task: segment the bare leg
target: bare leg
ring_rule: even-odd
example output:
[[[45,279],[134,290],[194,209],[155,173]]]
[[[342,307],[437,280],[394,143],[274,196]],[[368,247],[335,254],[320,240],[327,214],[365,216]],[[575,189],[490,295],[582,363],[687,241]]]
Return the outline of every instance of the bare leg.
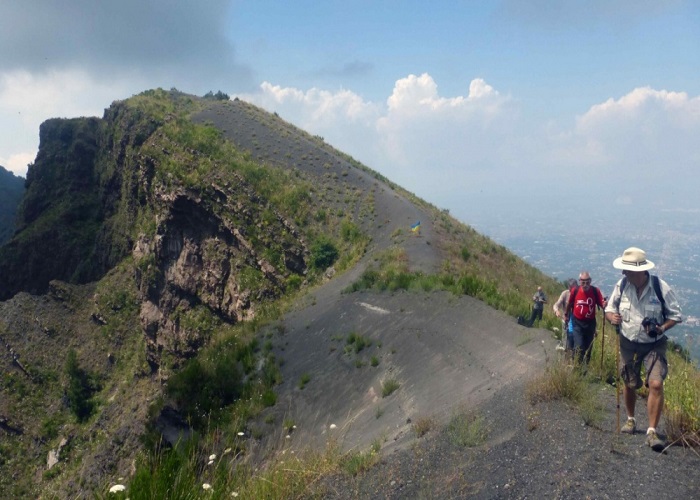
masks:
[[[663,382],[658,380],[649,380],[649,392],[647,406],[649,425],[650,427],[657,428],[661,416],[664,400]]]

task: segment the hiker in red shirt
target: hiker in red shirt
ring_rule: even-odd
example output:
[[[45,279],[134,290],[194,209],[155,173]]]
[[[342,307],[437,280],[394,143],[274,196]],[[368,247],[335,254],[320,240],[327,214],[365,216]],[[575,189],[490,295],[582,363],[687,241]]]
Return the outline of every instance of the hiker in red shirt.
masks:
[[[590,274],[586,271],[582,271],[579,276],[579,286],[571,287],[567,308],[567,317],[573,317],[573,334],[575,359],[581,364],[590,362],[591,348],[596,331],[596,307],[605,308],[606,302],[600,290],[596,287],[592,286]]]

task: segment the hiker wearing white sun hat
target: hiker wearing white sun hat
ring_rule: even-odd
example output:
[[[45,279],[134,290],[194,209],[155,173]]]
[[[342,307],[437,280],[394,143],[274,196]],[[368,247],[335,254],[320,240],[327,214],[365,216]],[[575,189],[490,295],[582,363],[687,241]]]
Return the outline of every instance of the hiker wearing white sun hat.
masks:
[[[622,256],[617,258],[613,262],[613,267],[617,269],[640,272],[643,271],[647,271],[655,267],[654,263],[646,258],[646,253],[642,250],[636,247],[630,247],[624,251]]]
[[[666,331],[682,321],[681,309],[675,294],[668,284],[656,276],[650,275],[649,271],[655,267],[654,263],[646,258],[646,253],[638,247],[630,247],[625,250],[622,256],[614,260],[613,267],[622,270],[624,277],[618,281],[605,309],[606,319],[616,327],[619,334],[621,360],[619,365],[620,375],[624,382],[623,394],[628,419],[621,432],[634,434],[636,427],[634,416],[637,389],[642,388],[641,367],[643,362],[646,369],[646,384],[649,390],[647,405],[649,424],[647,432],[647,444],[655,451],[665,450],[665,443],[657,434],[656,429],[659,423],[664,402],[663,384],[668,372],[666,353],[667,340]]]

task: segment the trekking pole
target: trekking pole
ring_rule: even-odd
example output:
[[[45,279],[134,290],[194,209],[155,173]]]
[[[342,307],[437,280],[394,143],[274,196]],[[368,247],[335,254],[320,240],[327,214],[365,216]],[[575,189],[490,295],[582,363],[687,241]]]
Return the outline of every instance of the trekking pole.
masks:
[[[603,364],[604,352],[605,330],[605,315],[603,314],[602,330],[601,349],[601,362],[600,360],[601,377],[603,374]]]
[[[617,408],[616,431],[619,436],[620,432],[620,372],[619,368],[620,356],[620,339],[619,326],[618,328],[617,342],[616,355],[616,364],[615,368],[616,374],[616,386]]]

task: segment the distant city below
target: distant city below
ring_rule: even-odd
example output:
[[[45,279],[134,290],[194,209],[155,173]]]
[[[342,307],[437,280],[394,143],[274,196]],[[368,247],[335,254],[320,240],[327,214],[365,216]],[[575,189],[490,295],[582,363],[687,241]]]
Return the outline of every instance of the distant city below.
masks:
[[[606,297],[610,295],[616,283],[621,277],[620,271],[612,267],[613,260],[621,255],[625,248],[635,246],[645,249],[648,258],[656,264],[656,268],[652,271],[670,284],[676,292],[682,307],[684,322],[669,331],[669,338],[688,348],[696,362],[700,362],[700,214],[669,211],[659,211],[650,215],[645,213],[645,219],[630,217],[637,224],[629,223],[618,229],[608,218],[601,218],[586,227],[579,227],[573,215],[562,217],[557,220],[547,220],[535,217],[519,216],[502,216],[492,213],[480,214],[476,222],[468,222],[472,227],[506,247],[543,272],[561,281],[571,278],[577,278],[580,271],[585,269],[590,272],[594,285],[598,286]],[[619,220],[625,220],[625,216],[620,214]]]

